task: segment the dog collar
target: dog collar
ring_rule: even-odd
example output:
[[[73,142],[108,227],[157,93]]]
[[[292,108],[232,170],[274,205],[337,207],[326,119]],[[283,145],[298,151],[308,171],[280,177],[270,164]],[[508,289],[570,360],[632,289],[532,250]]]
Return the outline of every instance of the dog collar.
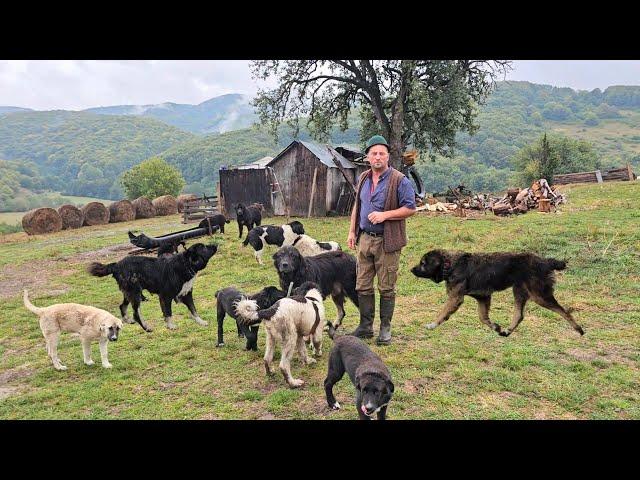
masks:
[[[302,237],[300,234],[294,241],[292,245],[295,246],[298,241],[302,239]]]
[[[289,287],[287,292],[287,296],[288,298],[291,294],[292,289],[293,287],[293,282],[294,281],[290,282]]]

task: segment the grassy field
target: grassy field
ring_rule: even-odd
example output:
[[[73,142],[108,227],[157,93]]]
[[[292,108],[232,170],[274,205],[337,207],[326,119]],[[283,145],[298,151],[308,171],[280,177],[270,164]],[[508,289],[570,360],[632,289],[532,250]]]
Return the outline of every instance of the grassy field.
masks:
[[[396,390],[388,411],[390,419],[640,419],[640,206],[640,182],[566,187],[569,203],[553,214],[534,213],[503,219],[491,215],[467,220],[449,216],[419,213],[408,220],[409,244],[402,253],[392,346],[380,347],[368,342],[391,369]],[[264,332],[260,331],[258,352],[245,352],[231,319],[225,320],[225,347],[215,348],[215,290],[232,285],[252,293],[267,285],[278,285],[273,265],[257,266],[250,249],[241,248],[234,223],[224,235],[215,235],[220,248],[193,288],[196,304],[208,327],[196,326],[183,305],[173,306],[178,330],[168,331],[163,325],[156,295],[142,306],[143,315],[156,329],[146,334],[138,325],[126,325],[118,341],[108,346],[112,370],[101,368],[97,346],[93,346],[94,367],[84,366],[79,339],[63,335],[58,352],[68,371],[56,372],[47,357],[36,317],[22,306],[21,288],[28,287],[33,303],[39,306],[62,302],[87,303],[116,313],[121,297],[114,279],[90,277],[84,270],[89,261],[116,261],[127,252],[107,248],[127,242],[126,230],[133,228],[155,235],[184,228],[177,215],[122,224],[112,224],[34,237],[22,233],[0,236],[0,294],[3,306],[0,315],[0,419],[356,419],[352,401],[355,390],[346,376],[333,390],[344,409],[335,412],[327,410],[322,387],[331,340],[325,336],[323,358],[308,368],[294,360],[293,373],[307,382],[301,390],[289,390],[280,375],[268,379],[263,372]],[[587,333],[580,338],[561,317],[530,302],[519,330],[507,338],[500,337],[478,321],[475,301],[469,298],[455,315],[437,330],[429,331],[424,326],[432,321],[446,298],[444,286],[413,277],[409,270],[425,251],[435,247],[476,251],[529,251],[568,260],[568,269],[558,274],[556,295],[561,304],[575,308],[575,317]],[[347,218],[302,219],[308,233],[319,239],[345,241],[348,229]],[[510,291],[494,294],[491,315],[503,327],[511,321],[513,301]],[[343,328],[348,331],[357,325],[357,309],[349,302]],[[336,312],[332,302],[326,301],[327,313],[332,319]],[[283,219],[267,219],[280,224]]]

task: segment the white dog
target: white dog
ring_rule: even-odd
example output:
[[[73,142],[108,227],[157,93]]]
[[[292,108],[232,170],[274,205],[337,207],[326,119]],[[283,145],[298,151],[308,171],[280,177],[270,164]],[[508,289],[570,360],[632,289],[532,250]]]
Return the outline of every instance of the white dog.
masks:
[[[302,234],[295,239],[292,244],[301,254],[301,255],[306,257],[313,256],[330,251],[342,250],[340,246],[337,242],[332,241],[328,242],[320,242],[306,234]]]
[[[83,350],[84,364],[89,365],[95,364],[91,358],[91,340],[98,340],[103,368],[109,368],[113,366],[108,362],[107,345],[108,341],[116,341],[120,330],[123,325],[122,320],[102,309],[73,303],[57,304],[42,308],[35,307],[29,300],[26,288],[23,297],[25,307],[39,317],[39,323],[45,339],[47,352],[56,370],[64,370],[68,368],[62,364],[57,354],[57,346],[61,332],[74,332],[79,334]]]
[[[279,300],[270,308],[258,311],[258,306],[255,300],[243,299],[236,303],[236,312],[240,321],[247,325],[254,325],[264,320],[266,335],[266,343],[264,359],[265,370],[267,375],[271,375],[271,366],[277,341],[282,344],[282,352],[279,367],[285,379],[291,388],[296,388],[304,385],[304,380],[292,378],[290,364],[296,349],[305,365],[315,363],[315,359],[308,357],[305,342],[305,337],[309,337],[313,345],[315,355],[322,355],[322,335],[325,322],[325,311],[322,297],[317,285],[312,282],[306,282],[293,291],[293,295]]]

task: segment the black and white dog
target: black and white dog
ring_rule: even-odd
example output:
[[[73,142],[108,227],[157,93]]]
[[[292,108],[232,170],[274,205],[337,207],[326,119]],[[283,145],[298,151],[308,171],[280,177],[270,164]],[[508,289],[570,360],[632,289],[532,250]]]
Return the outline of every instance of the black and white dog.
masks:
[[[263,265],[262,255],[265,244],[274,245],[280,247],[292,245],[298,237],[304,234],[304,228],[302,223],[298,221],[294,221],[280,226],[268,225],[255,227],[251,229],[243,242],[243,247],[249,244],[253,247],[255,258],[259,264]]]
[[[329,355],[327,376],[324,383],[326,398],[329,408],[334,409],[341,408],[333,393],[333,387],[343,376],[346,371],[356,389],[356,398],[355,403],[360,420],[369,420],[375,413],[378,420],[385,420],[387,407],[394,391],[394,387],[389,370],[379,356],[372,352],[364,342],[355,336],[345,335],[334,338],[334,345]],[[333,338],[331,329],[329,335]]]
[[[239,238],[243,237],[242,236],[243,226],[246,226],[248,232],[255,226],[261,226],[262,217],[261,212],[259,208],[255,206],[245,206],[240,202],[236,207],[236,214],[239,230]]]
[[[229,287],[220,290],[215,293],[217,301],[217,321],[218,325],[217,340],[217,346],[220,347],[224,345],[223,330],[223,320],[227,314],[236,320],[238,336],[246,338],[246,350],[257,350],[257,340],[259,325],[248,326],[240,322],[234,304],[244,298],[255,301],[260,310],[269,308],[280,299],[286,297],[286,293],[273,286],[265,287],[265,288],[253,295],[246,295],[235,288]]]
[[[337,308],[337,319],[333,325],[329,324],[329,328],[338,328],[345,315],[344,302],[347,295],[355,305],[359,306],[356,288],[356,258],[342,251],[333,251],[305,258],[294,246],[285,246],[273,255],[274,265],[278,273],[280,281],[280,287],[288,293],[290,284],[293,283],[293,287],[298,287],[308,281],[314,282],[319,285],[323,299],[330,295]]]
[[[140,303],[144,298],[142,294],[143,290],[158,294],[162,311],[165,319],[167,328],[172,329],[177,328],[172,320],[172,314],[171,305],[172,301],[181,302],[187,306],[193,319],[200,325],[205,326],[209,324],[198,316],[192,296],[192,288],[198,272],[206,267],[209,260],[217,252],[217,244],[205,245],[201,243],[196,243],[181,253],[167,257],[155,258],[136,256],[129,256],[116,263],[104,264],[96,262],[89,265],[88,270],[91,275],[103,277],[111,274],[115,278],[124,297],[120,309],[123,320],[127,323],[133,323],[127,315],[128,305],[132,303],[134,320],[147,332],[153,331],[142,319],[139,311]]]

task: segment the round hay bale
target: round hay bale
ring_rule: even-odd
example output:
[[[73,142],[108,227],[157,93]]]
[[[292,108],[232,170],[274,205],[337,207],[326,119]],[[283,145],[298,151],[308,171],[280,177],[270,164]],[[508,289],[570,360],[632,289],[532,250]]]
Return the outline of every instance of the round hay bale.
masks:
[[[178,208],[176,198],[171,195],[164,195],[153,200],[152,202],[156,209],[156,215],[161,216],[171,215],[178,213]]]
[[[80,228],[83,224],[84,217],[82,211],[74,205],[68,204],[60,206],[57,210],[62,220],[62,229],[73,229]]]
[[[81,208],[84,218],[83,225],[88,226],[101,225],[109,223],[110,214],[108,209],[100,202],[90,202]]]
[[[155,207],[152,202],[148,198],[144,197],[140,197],[132,201],[134,209],[136,219],[151,218],[156,216],[156,211]]]
[[[25,232],[30,235],[35,235],[56,232],[62,230],[62,219],[59,213],[54,208],[38,208],[30,211],[25,214],[22,219],[22,226]]]
[[[182,194],[177,197],[177,203],[178,213],[182,213],[184,209],[184,202],[190,200],[194,200],[200,197],[194,194]]]
[[[114,202],[109,205],[109,209],[110,215],[109,221],[110,223],[131,221],[135,219],[135,210],[133,205],[130,201],[125,199],[120,201]]]

